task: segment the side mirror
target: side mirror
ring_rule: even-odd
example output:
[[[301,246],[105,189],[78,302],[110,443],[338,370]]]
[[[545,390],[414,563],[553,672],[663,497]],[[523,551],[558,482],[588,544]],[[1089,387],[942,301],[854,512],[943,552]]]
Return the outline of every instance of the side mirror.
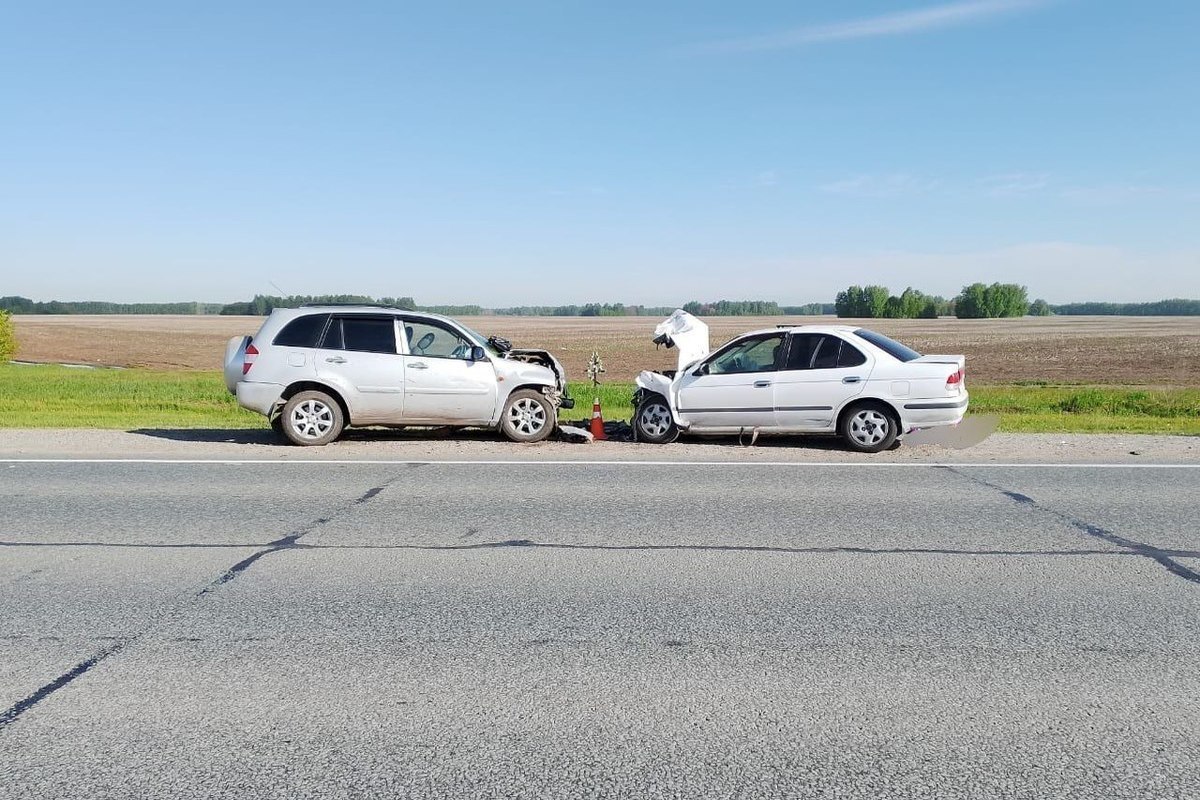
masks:
[[[703,376],[709,374],[709,365],[707,362],[703,362],[696,367],[692,372],[693,376]]]
[[[477,345],[472,347],[470,354],[470,361],[481,361],[486,359],[486,350],[482,347]]]

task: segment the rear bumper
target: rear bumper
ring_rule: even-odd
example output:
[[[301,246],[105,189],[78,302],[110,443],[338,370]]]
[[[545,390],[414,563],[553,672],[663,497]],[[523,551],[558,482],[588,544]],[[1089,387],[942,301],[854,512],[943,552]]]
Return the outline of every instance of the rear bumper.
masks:
[[[969,395],[965,394],[955,399],[906,400],[900,406],[904,431],[909,431],[915,428],[929,428],[959,424],[965,414],[969,403]]]
[[[243,407],[269,417],[285,389],[281,384],[239,381],[236,386],[236,394],[239,405]]]

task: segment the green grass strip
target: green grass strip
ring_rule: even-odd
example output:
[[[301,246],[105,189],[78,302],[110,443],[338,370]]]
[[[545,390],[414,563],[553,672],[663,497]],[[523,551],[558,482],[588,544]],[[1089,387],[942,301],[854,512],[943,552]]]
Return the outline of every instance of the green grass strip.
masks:
[[[0,403],[5,410],[0,427],[21,428],[265,428],[265,418],[238,407],[218,372],[91,369],[5,364],[0,365]],[[1009,385],[971,388],[971,414],[999,414],[1004,431],[1061,433],[1082,432],[1200,434],[1200,388],[1168,389],[1104,386]],[[596,390],[586,383],[571,384],[577,407],[562,412],[561,419],[585,424],[590,419],[593,397],[600,397],[605,420],[630,419],[633,383],[605,383]]]

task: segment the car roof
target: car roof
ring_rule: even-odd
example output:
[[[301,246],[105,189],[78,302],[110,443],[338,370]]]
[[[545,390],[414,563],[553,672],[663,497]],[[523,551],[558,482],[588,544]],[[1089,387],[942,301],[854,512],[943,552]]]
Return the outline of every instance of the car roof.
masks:
[[[752,335],[774,333],[781,331],[792,333],[832,333],[851,334],[860,329],[860,326],[855,326],[831,324],[798,324],[794,325],[783,324],[770,328],[762,329],[740,334],[735,338]]]
[[[451,318],[436,313],[407,310],[391,306],[363,304],[314,304],[301,306],[294,308],[275,308],[271,313],[292,317],[310,313],[370,314],[374,313],[401,314],[407,317],[430,319],[453,322]]]

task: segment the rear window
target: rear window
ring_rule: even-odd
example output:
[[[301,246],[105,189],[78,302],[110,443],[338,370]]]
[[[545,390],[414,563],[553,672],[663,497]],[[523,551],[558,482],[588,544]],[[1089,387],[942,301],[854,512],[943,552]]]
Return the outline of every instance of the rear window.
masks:
[[[316,347],[329,317],[327,314],[314,314],[299,317],[288,323],[273,340],[273,344],[277,346],[298,347]]]
[[[865,329],[857,329],[854,334],[872,344],[902,362],[909,362],[921,357],[920,353],[879,333]]]

